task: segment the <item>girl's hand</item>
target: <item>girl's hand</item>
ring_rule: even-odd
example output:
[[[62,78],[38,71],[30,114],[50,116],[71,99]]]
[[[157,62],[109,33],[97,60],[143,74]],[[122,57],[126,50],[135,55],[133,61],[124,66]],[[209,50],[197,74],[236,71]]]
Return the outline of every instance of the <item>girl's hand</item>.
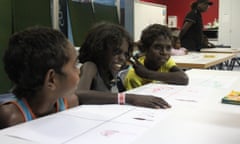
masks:
[[[147,107],[152,108],[157,108],[155,109],[163,108],[161,109],[171,108],[171,106],[163,99],[162,98],[148,95],[140,95],[130,94],[126,94],[126,99],[127,103],[137,106]]]

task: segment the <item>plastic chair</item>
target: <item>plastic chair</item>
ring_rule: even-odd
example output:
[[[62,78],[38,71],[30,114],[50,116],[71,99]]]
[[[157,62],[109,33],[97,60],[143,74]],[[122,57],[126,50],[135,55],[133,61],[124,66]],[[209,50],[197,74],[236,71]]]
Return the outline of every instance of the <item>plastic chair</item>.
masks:
[[[16,100],[16,96],[12,93],[6,93],[4,94],[0,94],[0,105],[8,102]]]
[[[126,88],[125,88],[123,83],[126,75],[127,75],[129,68],[127,68],[122,70],[117,74],[117,78],[118,80],[117,85],[119,92],[127,91],[126,90]]]

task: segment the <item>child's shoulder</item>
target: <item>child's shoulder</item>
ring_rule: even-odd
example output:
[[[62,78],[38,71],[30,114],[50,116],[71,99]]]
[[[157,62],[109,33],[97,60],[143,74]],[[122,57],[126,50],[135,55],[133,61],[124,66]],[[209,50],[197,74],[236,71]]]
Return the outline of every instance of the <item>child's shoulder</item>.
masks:
[[[80,81],[78,86],[81,87],[85,87],[87,83],[93,83],[91,82],[95,79],[99,72],[98,68],[96,64],[90,61],[84,63],[83,64],[80,69]]]
[[[15,104],[14,104],[10,102],[9,103],[1,104],[0,107],[0,111],[1,115],[0,120],[0,128],[4,128],[7,127],[20,123],[24,122],[24,119],[20,111]]]
[[[98,70],[97,66],[94,62],[88,61],[84,63],[83,63],[80,69],[82,71],[84,71],[96,73]]]

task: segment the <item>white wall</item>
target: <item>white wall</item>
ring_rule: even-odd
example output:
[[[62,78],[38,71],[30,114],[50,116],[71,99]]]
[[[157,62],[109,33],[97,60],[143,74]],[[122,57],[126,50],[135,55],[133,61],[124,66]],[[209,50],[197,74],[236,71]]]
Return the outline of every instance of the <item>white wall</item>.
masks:
[[[142,30],[148,26],[149,25],[155,23],[166,25],[166,23],[167,7],[164,5],[156,4],[145,2],[144,2],[137,0],[125,0],[125,27],[129,33],[133,36],[134,41],[138,41],[140,37]]]
[[[166,7],[165,5],[155,4],[147,2],[142,2],[135,0],[134,5],[134,40],[137,41],[140,39],[141,34],[142,30],[151,24],[157,23],[160,24],[166,25],[166,18],[167,12]]]

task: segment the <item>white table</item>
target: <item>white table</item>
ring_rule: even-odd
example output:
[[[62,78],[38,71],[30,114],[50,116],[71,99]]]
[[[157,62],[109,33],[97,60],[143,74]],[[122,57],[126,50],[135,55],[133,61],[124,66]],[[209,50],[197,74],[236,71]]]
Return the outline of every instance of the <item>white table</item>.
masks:
[[[129,91],[130,93],[149,94],[163,97],[172,105],[172,109],[162,110],[158,110],[134,107],[132,106],[107,105],[91,106],[83,106],[38,119],[33,121],[8,128],[0,131],[1,142],[13,143],[17,143],[21,140],[30,143],[64,143],[68,144],[75,143],[89,143],[108,144],[117,143],[126,144],[130,143],[137,144],[147,144],[151,143],[164,144],[233,144],[239,144],[240,140],[240,106],[221,103],[221,98],[226,95],[232,90],[236,90],[240,91],[240,73],[235,71],[225,71],[207,70],[194,69],[186,71],[190,79],[190,84],[187,86],[182,86],[158,84],[151,84]],[[132,118],[144,117],[144,120],[137,120]]]
[[[5,135],[0,135],[0,140],[1,144],[33,144],[33,142],[25,141],[27,140],[19,139],[14,137],[10,137]]]
[[[141,138],[136,140],[135,143],[138,144],[156,143],[171,144],[238,144],[240,141],[240,106],[225,104],[221,104],[221,98],[232,90],[240,90],[240,73],[238,72],[223,71],[207,70],[196,70],[194,69],[187,72],[190,77],[190,85],[187,87],[199,87],[199,89],[206,87],[206,91],[203,91],[198,95],[203,97],[198,103],[185,101],[174,102],[173,108],[171,110],[171,116],[160,122],[147,132]],[[227,85],[222,85],[222,83],[229,82]],[[180,94],[176,96],[181,96]]]
[[[232,53],[236,54],[240,53],[240,48],[203,48],[199,51],[204,52],[220,53]]]
[[[201,52],[216,53],[229,53],[236,54],[236,57],[231,60],[230,63],[226,63],[229,65],[227,65],[229,70],[232,70],[234,68],[236,61],[237,63],[240,67],[239,53],[240,55],[240,48],[204,48],[200,50],[202,51]]]
[[[235,57],[236,57],[236,54],[232,53],[210,53],[190,52],[186,55],[178,56],[172,56],[172,57],[178,66],[182,68],[199,68],[204,69],[212,67],[224,62],[230,60]]]

